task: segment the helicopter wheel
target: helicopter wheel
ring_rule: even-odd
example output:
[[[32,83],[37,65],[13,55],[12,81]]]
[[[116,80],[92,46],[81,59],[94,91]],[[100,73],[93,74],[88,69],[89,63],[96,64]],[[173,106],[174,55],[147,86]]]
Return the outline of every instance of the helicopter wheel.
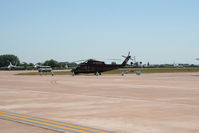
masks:
[[[125,73],[123,71],[121,75],[124,76]]]
[[[74,72],[73,71],[72,76],[75,76],[77,74]]]
[[[101,73],[97,72],[94,74],[97,76],[101,75]]]

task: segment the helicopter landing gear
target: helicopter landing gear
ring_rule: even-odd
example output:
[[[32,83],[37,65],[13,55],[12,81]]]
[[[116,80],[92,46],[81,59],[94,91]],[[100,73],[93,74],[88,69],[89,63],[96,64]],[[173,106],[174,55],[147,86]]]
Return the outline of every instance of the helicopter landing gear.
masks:
[[[99,76],[99,73],[97,71],[95,75],[98,76]]]
[[[72,72],[72,76],[75,76],[77,74],[74,72]]]
[[[127,72],[129,71],[123,71],[121,75],[124,76],[129,73]]]
[[[101,75],[101,72],[96,72],[95,75],[97,76]]]
[[[124,76],[124,72],[122,72],[121,76]]]

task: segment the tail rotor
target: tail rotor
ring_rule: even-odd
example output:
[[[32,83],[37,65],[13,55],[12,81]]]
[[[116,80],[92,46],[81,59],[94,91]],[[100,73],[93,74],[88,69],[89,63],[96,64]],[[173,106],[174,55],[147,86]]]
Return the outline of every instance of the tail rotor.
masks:
[[[133,62],[133,60],[130,55],[130,53],[129,51],[127,56],[122,55],[122,57],[126,58],[125,59],[123,63],[122,62],[122,66],[125,66],[129,60],[132,60]]]

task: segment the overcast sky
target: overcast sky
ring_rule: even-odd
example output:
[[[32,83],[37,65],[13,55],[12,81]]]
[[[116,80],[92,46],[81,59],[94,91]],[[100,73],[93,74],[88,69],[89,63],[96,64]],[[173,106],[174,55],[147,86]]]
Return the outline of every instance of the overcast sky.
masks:
[[[117,58],[122,59],[121,55],[126,55],[130,51],[133,56],[135,55],[137,59],[147,64],[148,60],[151,64],[156,63],[173,63],[174,61],[177,63],[190,63],[199,64],[195,59],[199,57],[199,0],[0,0],[0,54],[14,54],[18,56],[21,61],[37,63],[38,62],[42,62],[48,59],[54,59],[60,61],[71,61],[92,58],[102,59],[111,58]]]

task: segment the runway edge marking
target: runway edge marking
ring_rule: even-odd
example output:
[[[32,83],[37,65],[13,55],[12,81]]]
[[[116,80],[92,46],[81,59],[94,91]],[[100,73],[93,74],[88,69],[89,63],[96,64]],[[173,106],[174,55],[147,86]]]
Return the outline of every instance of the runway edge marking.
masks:
[[[0,111],[0,118],[15,120],[15,121],[22,122],[28,124],[35,125],[40,127],[44,127],[50,129],[52,129],[58,131],[67,131],[73,133],[114,133],[110,131],[108,131],[97,129],[86,127],[81,126],[72,124],[70,124],[62,122],[54,121],[41,118],[34,117],[32,116],[24,115],[16,113],[14,113],[6,111]]]

